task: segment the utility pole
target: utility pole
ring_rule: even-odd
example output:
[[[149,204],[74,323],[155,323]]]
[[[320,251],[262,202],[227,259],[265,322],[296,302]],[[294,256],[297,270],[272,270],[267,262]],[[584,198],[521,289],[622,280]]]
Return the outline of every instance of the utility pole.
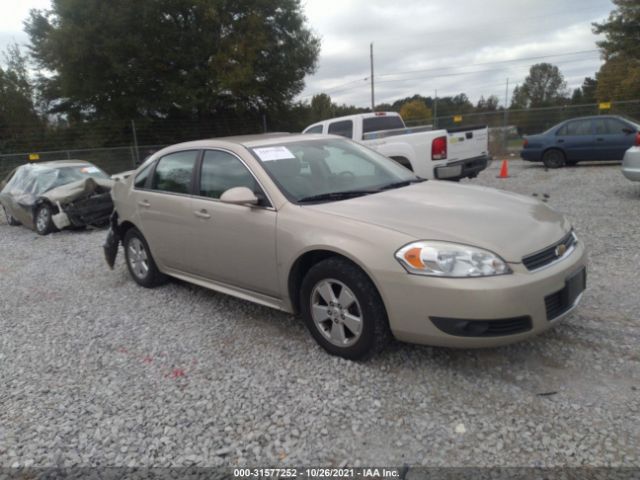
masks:
[[[133,157],[134,166],[137,167],[140,163],[139,149],[135,124],[134,120],[131,120],[131,125],[133,137],[134,146],[135,150],[134,159]]]
[[[437,107],[438,99],[437,88],[435,91],[434,105],[433,120],[433,127],[434,129],[437,128]]]
[[[503,128],[504,132],[503,133],[504,151],[507,152],[508,134],[508,108],[509,86],[509,78],[506,79],[505,102]]]
[[[370,79],[371,77],[371,108],[372,112],[375,112],[375,106],[374,85],[374,66],[373,47],[373,43],[371,43],[370,46],[370,58],[371,74]]]

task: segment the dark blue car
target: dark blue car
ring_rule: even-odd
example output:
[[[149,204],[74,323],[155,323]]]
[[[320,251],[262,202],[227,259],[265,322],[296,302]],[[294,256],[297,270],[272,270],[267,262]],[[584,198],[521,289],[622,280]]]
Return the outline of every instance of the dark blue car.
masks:
[[[559,168],[565,165],[574,165],[580,161],[597,160],[614,160],[621,161],[626,150],[635,145],[640,145],[640,125],[636,122],[617,116],[611,116],[599,115],[599,116],[575,118],[561,123],[541,134],[526,136],[524,142],[523,149],[520,154],[524,160],[537,162],[542,161],[547,168]]]

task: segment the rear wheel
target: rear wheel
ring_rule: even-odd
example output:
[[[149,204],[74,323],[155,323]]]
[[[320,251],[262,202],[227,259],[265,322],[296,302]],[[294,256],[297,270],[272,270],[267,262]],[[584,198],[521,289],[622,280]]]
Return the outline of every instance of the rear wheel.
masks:
[[[8,212],[4,206],[3,205],[3,209],[6,221],[8,225],[12,226],[16,226],[20,225],[20,222],[16,219]]]
[[[135,228],[130,228],[126,233],[123,243],[128,270],[135,281],[140,285],[147,288],[152,288],[164,282],[166,278],[158,269],[152,257],[147,243],[139,230]]]
[[[53,211],[50,205],[46,204],[42,204],[42,205],[38,207],[35,213],[34,221],[36,232],[41,235],[47,235],[57,230],[53,222]]]
[[[551,149],[546,151],[543,156],[543,162],[546,167],[554,169],[564,167],[566,160],[564,153],[560,150],[555,149]]]
[[[384,305],[374,285],[364,272],[346,259],[338,258],[330,258],[317,264],[310,269],[302,283],[300,303],[302,316],[312,336],[329,353],[349,359],[363,359],[381,351],[392,338]]]

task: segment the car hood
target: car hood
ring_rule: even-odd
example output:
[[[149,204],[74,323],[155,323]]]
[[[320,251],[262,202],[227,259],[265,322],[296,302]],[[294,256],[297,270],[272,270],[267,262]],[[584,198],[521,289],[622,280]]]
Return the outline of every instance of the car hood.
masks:
[[[506,261],[514,263],[521,262],[522,257],[554,244],[570,231],[571,227],[567,219],[538,200],[524,196],[485,187],[462,185],[441,181],[429,181],[410,186],[346,200],[315,205],[307,207],[331,215],[336,215],[394,230],[413,237],[417,240],[441,240],[477,246],[498,254]]]
[[[110,191],[114,183],[114,180],[103,178],[88,177],[84,179],[79,180],[57,187],[46,192],[42,196],[54,203],[59,202],[69,202],[82,197],[88,196],[97,191]]]

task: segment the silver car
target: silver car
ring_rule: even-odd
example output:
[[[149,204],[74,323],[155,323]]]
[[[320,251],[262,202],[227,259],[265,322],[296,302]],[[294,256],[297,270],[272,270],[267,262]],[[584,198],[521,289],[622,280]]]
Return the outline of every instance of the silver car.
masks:
[[[622,172],[624,176],[628,179],[632,181],[640,181],[640,146],[636,146],[631,148],[626,151],[623,159],[622,168]]]
[[[167,275],[277,309],[301,315],[316,341],[332,354],[356,360],[381,350],[392,337],[409,342],[465,348],[501,345],[531,337],[554,325],[577,305],[586,286],[586,251],[566,218],[538,200],[488,188],[424,180],[393,161],[352,141],[333,136],[276,134],[198,141],[172,146],[154,154],[131,177],[115,183],[112,193],[115,209],[104,253],[111,267],[122,242],[127,266],[134,280],[145,288],[159,285]]]

